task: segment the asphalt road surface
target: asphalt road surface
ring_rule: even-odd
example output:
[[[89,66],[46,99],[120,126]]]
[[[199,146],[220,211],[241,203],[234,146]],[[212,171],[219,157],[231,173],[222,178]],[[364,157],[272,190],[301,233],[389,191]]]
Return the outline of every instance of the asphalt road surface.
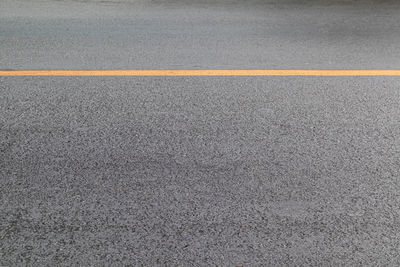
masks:
[[[400,77],[0,77],[0,266],[241,266],[317,265],[322,266],[399,266],[400,260]],[[400,69],[400,3],[384,1],[160,1],[39,1],[1,0],[0,5],[0,70],[247,69]]]

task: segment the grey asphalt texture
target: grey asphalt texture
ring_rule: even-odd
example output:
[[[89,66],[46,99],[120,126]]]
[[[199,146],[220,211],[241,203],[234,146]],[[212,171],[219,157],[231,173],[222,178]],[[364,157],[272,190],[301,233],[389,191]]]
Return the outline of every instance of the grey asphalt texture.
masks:
[[[364,266],[399,266],[400,260],[400,78],[392,77],[0,77],[0,266]],[[19,1],[0,1],[0,70],[111,69],[400,69],[400,5],[394,2],[364,1],[199,1]]]

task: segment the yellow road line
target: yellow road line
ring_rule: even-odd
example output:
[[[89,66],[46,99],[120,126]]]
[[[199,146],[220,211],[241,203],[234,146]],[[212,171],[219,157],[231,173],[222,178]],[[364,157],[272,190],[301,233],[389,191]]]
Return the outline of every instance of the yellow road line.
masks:
[[[79,76],[400,76],[400,70],[93,70],[55,70],[49,71],[43,70],[45,71],[0,71],[0,76]]]

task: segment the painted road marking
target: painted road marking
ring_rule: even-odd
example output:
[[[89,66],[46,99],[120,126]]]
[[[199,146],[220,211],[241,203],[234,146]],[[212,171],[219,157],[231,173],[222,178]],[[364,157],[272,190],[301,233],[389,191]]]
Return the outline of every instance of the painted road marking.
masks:
[[[0,76],[79,76],[400,76],[400,70],[93,70],[95,71],[87,70],[57,70],[49,71],[43,70],[41,71],[0,71]]]

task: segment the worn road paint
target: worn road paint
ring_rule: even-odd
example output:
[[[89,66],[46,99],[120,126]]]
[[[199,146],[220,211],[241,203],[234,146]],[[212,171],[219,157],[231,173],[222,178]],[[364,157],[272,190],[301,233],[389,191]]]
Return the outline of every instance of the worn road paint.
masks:
[[[93,70],[53,70],[47,71],[40,70],[42,71],[0,71],[0,76],[400,76],[400,70]]]

